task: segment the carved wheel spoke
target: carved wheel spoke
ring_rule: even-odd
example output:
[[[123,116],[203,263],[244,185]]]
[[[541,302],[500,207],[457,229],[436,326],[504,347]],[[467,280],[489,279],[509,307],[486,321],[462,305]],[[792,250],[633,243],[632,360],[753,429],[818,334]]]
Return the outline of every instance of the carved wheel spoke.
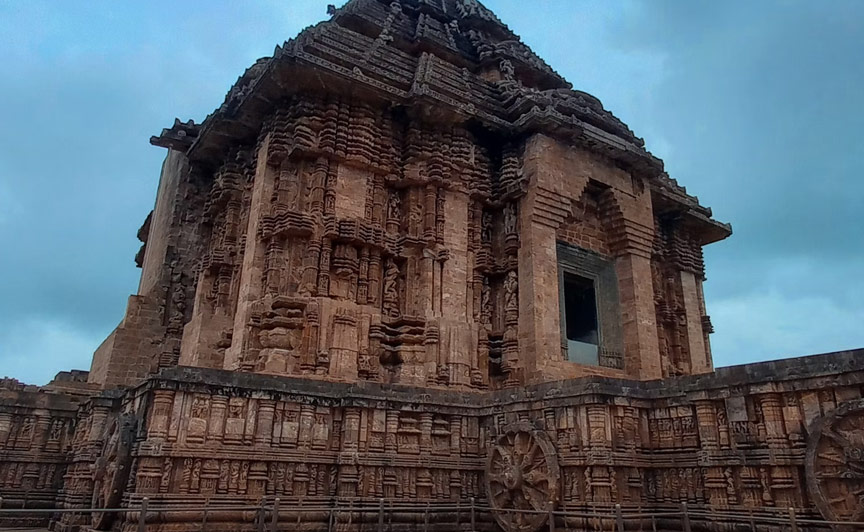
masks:
[[[94,474],[94,490],[91,505],[95,508],[117,508],[121,504],[123,490],[128,480],[132,458],[131,451],[136,423],[132,416],[123,414],[117,417],[105,434],[101,457],[96,461]],[[93,528],[97,530],[110,530],[115,517],[114,513],[99,512],[92,514],[92,520]]]
[[[843,448],[847,448],[853,445],[851,443],[847,437],[835,431],[835,430],[830,429],[823,431],[823,437],[834,442],[838,447]]]
[[[494,488],[491,494],[491,499],[498,501],[503,494],[504,496],[504,501],[511,501],[511,494],[509,490],[502,486]]]
[[[526,422],[520,422],[505,428],[495,442],[490,454],[486,479],[488,496],[497,522],[507,532],[535,532],[544,526],[547,518],[545,511],[557,503],[560,474],[554,446],[546,434]]]
[[[489,482],[496,487],[505,487],[502,489],[506,489],[505,484],[505,479],[502,473],[493,473],[489,472],[488,475]]]
[[[547,475],[543,472],[537,470],[533,470],[523,476],[526,484],[537,487],[539,484],[546,483],[548,486],[549,480]]]
[[[522,488],[524,496],[530,504],[531,508],[535,510],[542,510],[547,507],[546,498],[546,494],[545,492],[530,486],[526,485]]]
[[[864,440],[864,399],[841,404],[833,411],[816,421],[810,427],[805,465],[809,493],[825,519],[836,521],[859,521],[864,519]],[[843,530],[842,526],[837,530]]]

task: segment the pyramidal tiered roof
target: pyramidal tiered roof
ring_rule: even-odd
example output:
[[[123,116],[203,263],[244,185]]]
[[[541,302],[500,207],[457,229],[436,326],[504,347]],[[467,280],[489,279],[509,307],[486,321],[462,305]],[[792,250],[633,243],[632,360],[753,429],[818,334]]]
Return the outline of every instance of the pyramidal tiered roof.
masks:
[[[379,100],[451,123],[472,123],[508,137],[540,132],[574,142],[607,156],[633,172],[651,180],[673,202],[687,204],[693,214],[712,225],[719,236],[728,234],[728,227],[710,219],[712,213],[663,172],[663,162],[645,149],[644,142],[590,94],[572,89],[570,84],[532,51],[488,9],[475,0],[351,0],[340,8],[328,7],[330,19],[302,31],[296,38],[276,47],[273,56],[257,60],[234,84],[222,105],[200,125],[178,122],[150,141],[154,144],[186,151],[192,161],[219,160],[234,144],[254,141],[266,116],[285,98],[300,92],[361,95],[370,101]]]

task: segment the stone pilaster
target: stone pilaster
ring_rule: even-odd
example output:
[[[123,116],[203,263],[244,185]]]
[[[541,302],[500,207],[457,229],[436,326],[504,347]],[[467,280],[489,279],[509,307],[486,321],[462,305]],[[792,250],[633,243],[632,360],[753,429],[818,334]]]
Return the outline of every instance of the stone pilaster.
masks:
[[[692,272],[683,271],[679,272],[681,284],[686,321],[687,335],[691,364],[691,373],[696,374],[707,373],[713,370],[713,366],[705,344],[705,337],[702,322],[702,306],[700,302],[698,285],[700,282]]]
[[[0,412],[0,449],[5,448],[12,426],[12,414],[8,412]]]
[[[662,367],[659,351],[653,290],[651,282],[651,270],[650,259],[636,254],[627,254],[616,259],[616,270],[618,278],[621,301],[622,322],[625,350],[625,368],[632,374],[643,380],[658,379],[662,377]]]
[[[270,201],[273,191],[275,170],[267,165],[267,153],[270,140],[269,135],[258,149],[251,201],[248,216],[249,220],[245,235],[245,247],[240,278],[240,288],[233,328],[232,342],[225,355],[224,368],[229,370],[250,369],[254,365],[254,361],[242,359],[250,355],[249,350],[253,342],[249,325],[255,304],[262,296],[263,261],[264,247],[258,236],[260,222]]]
[[[275,408],[275,401],[271,400],[259,400],[258,405],[258,414],[254,443],[258,445],[265,445],[270,443],[272,439],[273,427]]]
[[[703,451],[710,453],[719,450],[719,435],[717,422],[716,409],[712,401],[704,400],[696,401],[696,413],[701,447]]]

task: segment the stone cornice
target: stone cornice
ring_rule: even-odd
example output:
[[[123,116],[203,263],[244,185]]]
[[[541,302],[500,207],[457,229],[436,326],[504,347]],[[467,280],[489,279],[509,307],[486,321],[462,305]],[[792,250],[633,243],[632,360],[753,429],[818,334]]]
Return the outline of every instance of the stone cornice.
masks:
[[[619,402],[633,404],[659,401],[674,404],[703,399],[722,399],[735,396],[864,384],[864,349],[720,368],[713,373],[651,381],[639,381],[595,376],[488,392],[458,391],[364,382],[350,384],[323,380],[299,379],[250,373],[186,367],[166,369],[129,392],[133,396],[155,389],[185,389],[212,394],[222,388],[225,396],[250,394],[264,398],[274,396],[302,403],[329,404],[336,406],[364,405],[385,407],[416,408],[427,405],[443,412],[470,412],[476,415],[488,415],[540,402],[548,406]]]

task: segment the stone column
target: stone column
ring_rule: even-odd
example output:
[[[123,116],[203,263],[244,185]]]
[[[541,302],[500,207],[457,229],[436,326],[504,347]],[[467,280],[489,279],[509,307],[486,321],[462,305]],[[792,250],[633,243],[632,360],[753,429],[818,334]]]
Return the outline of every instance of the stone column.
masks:
[[[152,395],[151,414],[148,426],[148,439],[166,439],[168,434],[169,421],[174,399],[174,392],[169,390],[155,390]]]
[[[0,412],[0,449],[6,448],[6,443],[8,439],[12,424],[12,414],[8,412]]]
[[[399,423],[398,419],[399,415],[398,411],[388,410],[386,413],[386,422],[385,445],[385,452],[390,453],[397,453],[397,434]]]
[[[420,428],[421,432],[420,437],[420,450],[421,454],[425,455],[431,452],[432,448],[432,437],[433,415],[431,412],[424,412],[420,414]]]
[[[589,440],[590,450],[608,449],[610,440],[607,423],[608,418],[607,407],[603,405],[591,405],[587,407],[587,414],[589,429]]]
[[[329,350],[330,356],[329,375],[334,378],[351,382],[356,381],[358,377],[358,355],[359,351],[358,338],[358,321],[357,316],[341,309],[335,309],[329,304],[325,306],[329,309],[332,328],[331,346]]]
[[[789,443],[786,434],[785,427],[781,405],[781,399],[778,393],[769,393],[758,396],[762,410],[768,446],[772,448],[780,448],[787,447]]]
[[[258,419],[256,425],[256,430],[254,438],[254,443],[258,445],[266,445],[272,442],[274,414],[275,414],[275,401],[261,399],[258,403]]]
[[[617,258],[616,265],[621,303],[622,322],[625,350],[625,367],[630,374],[644,380],[658,379],[662,377],[662,366],[659,349],[650,258],[632,253],[628,253]]]
[[[450,419],[450,453],[454,456],[459,456],[461,453],[462,431],[462,418],[455,416]]]
[[[372,249],[369,256],[368,277],[368,285],[367,304],[378,307],[380,301],[380,287],[381,265],[381,259],[380,250],[376,249]]]
[[[423,194],[424,215],[423,226],[423,238],[428,242],[434,242],[436,235],[436,208],[437,188],[436,184],[428,183],[425,187]]]
[[[50,428],[51,413],[47,410],[38,410],[34,412],[36,419],[34,426],[34,430],[31,448],[36,451],[43,450],[48,439]]]
[[[211,403],[210,422],[208,425],[208,441],[221,442],[224,434],[225,416],[228,400],[227,396],[212,396]]]
[[[302,448],[309,448],[312,443],[312,432],[314,421],[314,406],[303,404],[301,407],[299,421],[299,425],[298,446]]]
[[[708,373],[714,370],[705,345],[705,337],[702,322],[702,307],[699,295],[699,281],[692,272],[681,271],[680,276],[685,314],[692,374]]]
[[[343,436],[342,443],[343,451],[351,455],[359,451],[360,433],[361,409],[355,407],[345,408],[344,415]]]
[[[719,450],[719,435],[717,421],[716,410],[712,401],[706,400],[700,400],[695,402],[701,449],[709,453]]]

